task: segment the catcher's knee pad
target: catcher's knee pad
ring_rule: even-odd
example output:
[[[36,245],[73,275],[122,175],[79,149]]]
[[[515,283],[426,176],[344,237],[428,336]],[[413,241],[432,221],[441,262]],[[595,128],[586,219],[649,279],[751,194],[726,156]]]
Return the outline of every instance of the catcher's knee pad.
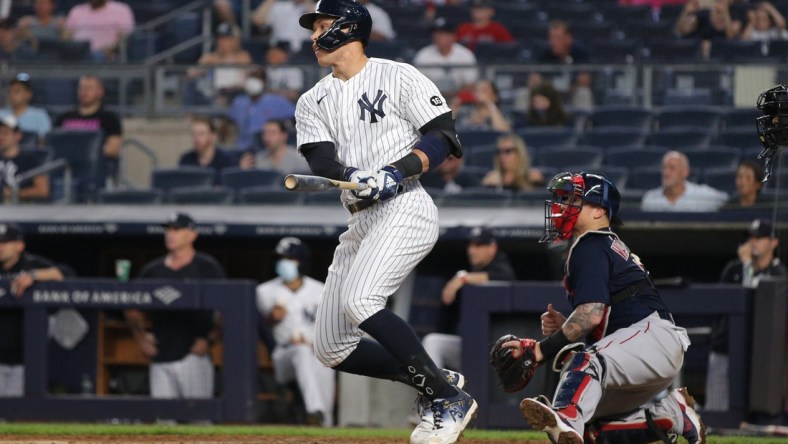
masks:
[[[601,357],[597,356],[593,359],[596,354],[585,351],[574,354],[567,366],[567,370],[560,383],[554,398],[553,408],[560,410],[569,418],[576,418],[579,411],[579,401],[585,390],[592,381],[601,382],[602,366],[600,362]]]

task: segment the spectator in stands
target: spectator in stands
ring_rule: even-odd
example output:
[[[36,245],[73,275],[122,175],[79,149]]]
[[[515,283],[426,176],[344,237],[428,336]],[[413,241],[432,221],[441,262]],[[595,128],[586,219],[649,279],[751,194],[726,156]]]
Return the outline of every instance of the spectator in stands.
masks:
[[[761,278],[769,276],[777,277],[782,276],[788,276],[788,270],[774,253],[779,245],[779,240],[775,234],[772,223],[767,219],[754,219],[748,229],[748,240],[739,246],[737,250],[737,259],[732,260],[725,265],[720,277],[720,283],[738,284],[748,288],[757,288]],[[728,351],[729,329],[727,317],[720,317],[712,331],[706,383],[706,401],[703,409],[710,411],[729,411],[729,362]]]
[[[675,26],[675,33],[682,37],[699,39],[703,41],[702,49],[704,58],[708,58],[710,54],[712,41],[717,39],[724,40],[733,40],[739,37],[742,27],[742,22],[731,14],[730,0],[714,0],[710,7],[701,7],[701,0],[688,0],[677,20]]]
[[[57,4],[56,0],[35,0],[34,5],[34,10],[35,14],[21,17],[17,23],[17,27],[20,31],[21,35],[38,40],[58,40],[65,37],[65,19],[63,16],[56,14]]]
[[[527,126],[566,126],[571,120],[570,116],[564,111],[561,97],[557,90],[552,85],[544,82],[530,89],[529,105],[527,116]]]
[[[45,135],[51,130],[52,126],[50,117],[46,110],[37,107],[29,106],[33,96],[33,91],[30,76],[26,73],[21,73],[9,82],[8,93],[8,106],[0,110],[0,118],[9,115],[13,115],[17,119],[19,127],[22,131],[34,132],[38,134],[39,140],[39,144],[43,144]]]
[[[201,91],[206,97],[213,99],[217,105],[226,105],[234,97],[242,92],[247,75],[247,67],[252,64],[252,57],[241,45],[241,31],[237,26],[227,23],[222,23],[215,29],[216,39],[214,51],[203,54],[197,63],[201,68],[190,69],[187,75],[191,78],[205,77],[208,82],[203,84]]]
[[[500,108],[500,95],[496,86],[492,81],[482,79],[475,83],[472,90],[467,93],[461,93],[456,96],[452,107],[455,113],[456,126],[460,130],[492,130],[506,132],[511,131],[511,124]]]
[[[50,194],[49,178],[47,174],[40,174],[21,182],[17,182],[17,176],[41,165],[41,161],[32,152],[21,150],[19,143],[22,136],[16,118],[12,115],[6,115],[0,119],[0,183],[2,183],[3,197],[4,202],[10,202],[13,188],[18,187],[18,198],[22,201],[39,201],[48,199]]]
[[[65,27],[67,37],[73,40],[90,42],[90,48],[93,59],[97,61],[113,60],[117,57],[119,43],[123,40],[124,36],[132,32],[135,26],[134,16],[130,7],[125,3],[113,0],[88,0],[87,2],[73,6],[66,17]]]
[[[388,13],[384,9],[368,0],[358,0],[368,11],[372,20],[372,30],[370,36],[370,41],[384,41],[396,39],[396,33],[392,25],[392,23]]]
[[[27,252],[23,231],[19,225],[12,223],[0,223],[0,280],[11,280],[11,295],[18,299],[24,295],[25,291],[39,281],[61,281],[66,277],[73,276],[73,270],[68,266],[56,264],[48,259]],[[24,395],[25,375],[23,356],[24,330],[24,311],[18,308],[4,308],[0,313],[0,397],[20,397]]]
[[[253,12],[251,19],[253,24],[260,29],[264,29],[264,34],[269,35],[269,44],[276,44],[283,42],[287,43],[292,54],[300,51],[304,43],[310,43],[310,33],[299,25],[297,20],[292,19],[306,13],[314,11],[315,7],[313,0],[264,0]]]
[[[495,13],[495,9],[491,0],[472,0],[470,13],[471,17],[471,21],[460,24],[457,29],[457,41],[474,51],[477,43],[482,41],[487,42],[509,42],[514,41],[514,38],[506,27],[498,21],[493,20]]]
[[[223,23],[229,24],[233,26],[239,26],[237,18],[240,14],[241,10],[241,6],[240,2],[232,0],[213,0],[213,8],[215,27]]]
[[[745,159],[741,161],[736,170],[735,177],[736,194],[729,199],[722,209],[750,209],[760,207],[765,207],[768,203],[761,193],[763,185],[763,170],[760,164],[754,160],[750,159]]]
[[[445,18],[439,17],[432,22],[432,44],[420,49],[414,56],[413,63],[420,71],[434,82],[445,95],[468,87],[477,81],[478,77],[477,61],[474,53],[464,46],[457,43],[455,29]]]
[[[217,185],[221,184],[221,172],[224,168],[237,166],[237,163],[229,153],[217,146],[217,136],[216,127],[212,118],[205,116],[196,116],[191,118],[191,133],[193,148],[185,153],[179,158],[178,166],[195,166],[211,168],[215,171],[215,176],[214,183]]]
[[[781,40],[788,40],[788,30],[786,30],[786,20],[776,7],[766,0],[758,3],[753,9],[748,10],[748,19],[747,24],[742,33],[742,40],[762,41]]]
[[[312,349],[314,340],[315,320],[324,284],[308,276],[310,252],[300,239],[293,237],[285,237],[280,240],[276,247],[277,260],[276,267],[277,277],[257,286],[256,293],[257,306],[264,319],[272,328],[276,346],[271,354],[276,381],[282,384],[296,382],[303,397],[307,415],[306,424],[329,426],[333,425],[333,411],[336,382],[336,374],[334,370],[321,364],[316,357]]]
[[[493,160],[493,169],[486,174],[482,180],[482,186],[515,191],[528,191],[533,189],[536,184],[544,183],[544,177],[540,171],[531,167],[531,159],[526,147],[525,141],[518,135],[511,133],[499,136],[496,145],[497,150]]]
[[[288,145],[289,130],[287,121],[279,120],[267,120],[263,126],[262,133],[256,136],[262,138],[262,150],[254,154],[250,151],[243,154],[240,167],[247,169],[254,168],[268,170],[275,170],[285,174],[294,173],[311,174],[309,166],[304,157],[298,154],[295,147]]]
[[[122,127],[120,118],[117,113],[104,109],[102,101],[105,93],[103,83],[96,75],[85,75],[80,78],[77,92],[78,98],[78,107],[59,116],[55,121],[55,127],[65,129],[102,131],[104,138],[102,144],[104,176],[98,179],[100,186],[113,187],[117,185],[119,160],[122,144]]]
[[[213,396],[214,378],[214,368],[210,355],[210,342],[217,339],[218,331],[213,312],[204,310],[154,310],[146,315],[138,309],[127,309],[125,313],[126,320],[142,353],[152,361],[149,368],[150,394],[153,398],[209,398]],[[196,251],[194,244],[198,236],[195,221],[186,213],[176,213],[164,223],[164,238],[167,254],[144,265],[139,274],[139,278],[177,281],[211,279],[226,279],[225,271],[215,258],[207,254]],[[146,318],[150,319],[151,331],[147,329]]]
[[[266,52],[266,61],[265,74],[267,90],[271,93],[283,96],[293,103],[297,101],[304,89],[304,71],[300,68],[296,66],[292,66],[289,60],[290,55],[285,44],[280,44],[270,45]]]
[[[430,170],[422,175],[419,179],[423,186],[428,188],[439,189],[443,192],[449,194],[456,194],[461,192],[463,188],[481,187],[481,181],[478,176],[463,170],[464,162],[464,158],[458,158],[451,155],[435,168]]]
[[[11,23],[8,19],[0,19],[0,62],[4,61],[8,62],[32,60],[35,56],[35,51],[32,40],[21,38],[13,27]]]
[[[438,368],[446,368],[457,371],[462,371],[461,365],[462,342],[457,329],[460,318],[460,291],[466,284],[477,285],[492,281],[510,281],[516,279],[512,266],[506,253],[500,250],[491,229],[484,227],[476,227],[471,230],[466,249],[470,270],[459,270],[444,286],[441,293],[441,300],[442,304],[437,331],[426,335],[423,340],[424,349],[434,361]]]
[[[244,93],[239,95],[234,98],[227,112],[227,119],[236,126],[237,138],[235,145],[237,149],[247,150],[252,148],[254,134],[260,131],[266,121],[271,119],[294,120],[295,105],[284,96],[265,92],[266,83],[266,72],[261,69],[256,69],[250,72],[244,84]]]
[[[592,56],[587,47],[575,41],[570,24],[563,20],[552,20],[548,27],[548,38],[549,44],[537,58],[537,62],[548,64],[585,64],[592,62]],[[590,109],[593,105],[593,96],[591,90],[592,79],[590,73],[581,70],[572,80],[568,79],[563,81],[567,84],[567,88],[556,88],[562,91],[569,90],[571,97],[571,104],[577,108]],[[561,79],[554,79],[555,83]]]
[[[702,184],[698,184],[688,181],[690,174],[690,164],[686,155],[677,151],[669,151],[662,157],[662,186],[658,188],[647,191],[642,198],[641,207],[642,211],[672,211],[701,212],[716,211],[724,204],[728,197],[726,193]]]

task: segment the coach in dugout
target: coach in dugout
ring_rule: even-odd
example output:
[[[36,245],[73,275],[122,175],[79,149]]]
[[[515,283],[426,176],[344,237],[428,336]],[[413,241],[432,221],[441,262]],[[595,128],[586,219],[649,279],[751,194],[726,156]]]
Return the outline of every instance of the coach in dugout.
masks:
[[[21,298],[27,289],[34,285],[36,281],[61,281],[67,276],[74,276],[70,267],[55,263],[45,258],[25,252],[24,233],[18,225],[9,223],[0,223],[0,279],[11,281],[10,290],[14,297]],[[24,314],[21,309],[9,309],[0,311],[0,397],[21,397],[24,393],[24,378],[23,351],[24,337],[23,320]]]
[[[126,320],[142,352],[152,361],[149,369],[150,393],[153,398],[209,398],[213,396],[214,378],[214,367],[209,355],[210,345],[209,340],[217,334],[218,329],[214,322],[214,312],[205,310],[169,311],[152,311],[148,314],[152,331],[147,331],[145,315],[137,309],[125,310]],[[210,255],[196,251],[194,245],[198,235],[195,222],[187,213],[177,213],[164,223],[167,254],[148,263],[143,267],[138,277],[144,279],[176,280],[213,279],[226,279],[226,274],[221,265]]]

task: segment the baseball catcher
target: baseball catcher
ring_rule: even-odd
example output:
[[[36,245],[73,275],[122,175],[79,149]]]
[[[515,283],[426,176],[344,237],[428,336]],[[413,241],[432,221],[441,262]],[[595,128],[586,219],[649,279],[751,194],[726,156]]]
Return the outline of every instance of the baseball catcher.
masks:
[[[758,156],[759,159],[765,159],[764,169],[765,173],[763,181],[765,182],[769,179],[774,162],[777,158],[781,147],[788,144],[788,84],[780,84],[761,93],[757,101],[757,107],[765,114],[756,119],[758,136],[764,148]]]

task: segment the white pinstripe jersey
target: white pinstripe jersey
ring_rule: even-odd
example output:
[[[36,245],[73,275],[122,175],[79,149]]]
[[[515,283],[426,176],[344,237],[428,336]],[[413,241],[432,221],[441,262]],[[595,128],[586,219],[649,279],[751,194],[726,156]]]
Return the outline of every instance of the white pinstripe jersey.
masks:
[[[297,146],[320,142],[331,142],[335,144],[338,159],[343,165],[374,171],[409,154],[420,137],[418,129],[436,117],[451,111],[436,85],[411,65],[378,58],[369,58],[364,68],[346,82],[329,74],[299,98],[296,109]],[[346,191],[342,200],[355,200]]]

